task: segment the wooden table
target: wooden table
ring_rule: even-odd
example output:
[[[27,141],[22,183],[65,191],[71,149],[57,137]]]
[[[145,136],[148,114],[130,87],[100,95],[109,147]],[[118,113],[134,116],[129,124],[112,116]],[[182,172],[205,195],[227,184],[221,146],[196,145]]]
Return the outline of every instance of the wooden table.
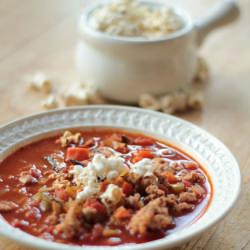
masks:
[[[211,81],[206,90],[206,98],[205,107],[202,112],[189,112],[180,116],[204,128],[222,140],[234,153],[239,162],[243,176],[242,194],[237,204],[229,215],[220,223],[197,239],[180,248],[183,249],[205,249],[209,250],[230,249],[250,249],[250,30],[249,26],[250,20],[250,0],[239,0],[242,10],[242,17],[238,22],[215,33],[210,36],[203,47],[201,53],[209,63],[211,70]],[[73,81],[77,77],[74,67],[74,50],[77,38],[76,27],[76,21],[79,15],[82,5],[85,1],[76,0],[72,1],[64,0],[0,0],[0,98],[1,102],[0,115],[0,122],[4,123],[21,116],[41,111],[40,102],[42,95],[32,94],[25,87],[25,76],[36,71],[46,72],[57,85]],[[179,1],[185,5],[197,16],[209,6],[213,4],[215,0],[198,1],[191,0]],[[19,246],[6,239],[0,238],[0,250],[25,250],[28,248]]]

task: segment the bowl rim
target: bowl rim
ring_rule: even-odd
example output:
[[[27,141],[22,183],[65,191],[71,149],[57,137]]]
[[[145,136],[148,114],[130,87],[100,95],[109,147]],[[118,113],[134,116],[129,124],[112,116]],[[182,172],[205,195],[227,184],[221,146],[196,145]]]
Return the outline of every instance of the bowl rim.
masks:
[[[108,110],[114,110],[119,112],[126,109],[129,112],[139,112],[143,115],[164,117],[184,125],[184,126],[188,126],[202,133],[203,136],[211,139],[229,155],[236,172],[236,184],[235,191],[231,197],[231,203],[225,207],[223,212],[219,212],[216,218],[212,220],[201,228],[185,234],[182,238],[172,238],[168,241],[168,237],[146,243],[136,244],[127,244],[110,247],[102,246],[74,246],[52,242],[47,241],[30,235],[11,226],[3,220],[0,220],[0,225],[4,224],[7,228],[0,227],[0,234],[23,245],[26,245],[42,249],[59,250],[70,250],[68,249],[77,250],[89,249],[96,250],[104,249],[125,250],[144,250],[157,249],[176,246],[189,240],[194,237],[199,235],[221,220],[234,206],[240,194],[241,188],[241,176],[239,166],[235,158],[226,146],[219,140],[205,130],[187,121],[177,117],[149,110],[139,108],[115,105],[93,105],[82,107],[83,106],[76,107],[55,109],[50,111],[37,113],[32,115],[25,116],[0,126],[0,138],[2,134],[2,130],[5,130],[14,125],[18,125],[18,123],[27,122],[40,117],[44,117],[59,113],[61,116],[65,113],[72,113],[81,111],[84,112],[96,110],[100,110],[104,112]],[[142,129],[135,127],[134,129],[141,131]],[[128,129],[128,126],[124,126],[124,129]],[[1,152],[1,142],[0,144],[0,154]],[[112,127],[117,128],[117,125]],[[58,130],[63,128],[58,128]],[[160,132],[156,134],[160,134]],[[213,181],[212,177],[210,176]]]
[[[89,4],[85,8],[81,13],[79,22],[78,23],[78,29],[80,33],[83,37],[89,37],[107,43],[126,45],[126,44],[130,45],[141,44],[152,44],[165,42],[180,38],[187,35],[192,32],[193,28],[194,28],[194,24],[193,20],[188,12],[182,8],[175,6],[177,5],[167,3],[161,0],[156,2],[153,0],[141,0],[139,1],[146,4],[157,5],[163,5],[173,10],[176,15],[180,18],[183,23],[183,27],[176,31],[156,38],[131,37],[125,36],[117,36],[108,34],[97,30],[90,26],[89,21],[92,12],[101,7],[109,3],[110,0],[103,1],[99,1]]]

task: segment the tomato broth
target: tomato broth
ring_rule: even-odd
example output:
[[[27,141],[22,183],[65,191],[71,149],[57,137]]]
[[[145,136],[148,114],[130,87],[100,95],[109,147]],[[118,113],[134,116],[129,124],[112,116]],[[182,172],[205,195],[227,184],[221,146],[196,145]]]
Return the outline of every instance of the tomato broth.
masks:
[[[8,223],[17,228],[32,235],[48,240],[73,245],[117,245],[129,243],[142,243],[162,238],[189,224],[200,216],[206,211],[212,196],[212,187],[208,175],[201,165],[187,154],[166,143],[142,134],[137,134],[120,130],[114,130],[108,129],[94,130],[82,131],[66,131],[61,135],[50,137],[22,147],[2,161],[0,165],[0,213]]]

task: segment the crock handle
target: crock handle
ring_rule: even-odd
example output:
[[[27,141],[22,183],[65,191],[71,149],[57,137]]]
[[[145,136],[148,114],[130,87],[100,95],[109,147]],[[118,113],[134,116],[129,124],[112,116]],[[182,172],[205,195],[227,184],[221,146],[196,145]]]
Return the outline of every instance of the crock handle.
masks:
[[[214,6],[207,15],[196,22],[197,36],[197,42],[199,46],[201,45],[203,41],[210,32],[211,31],[215,29],[228,24],[232,22],[238,18],[240,14],[239,6],[238,5],[235,0],[226,0]]]

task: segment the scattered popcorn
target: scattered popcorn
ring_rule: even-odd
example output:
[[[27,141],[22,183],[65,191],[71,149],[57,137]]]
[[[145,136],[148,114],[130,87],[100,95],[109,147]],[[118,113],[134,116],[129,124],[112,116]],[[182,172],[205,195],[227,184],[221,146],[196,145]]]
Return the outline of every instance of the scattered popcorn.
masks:
[[[83,105],[92,104],[102,104],[107,102],[99,95],[97,90],[93,87],[84,84],[79,82],[79,83],[70,84],[72,85],[67,89],[66,89],[62,95],[63,103],[64,101],[65,106]]]
[[[209,74],[208,66],[203,58],[199,57],[198,60],[197,72],[193,82],[190,89],[177,90],[171,93],[166,94],[157,98],[157,97],[148,94],[144,94],[140,97],[139,102],[139,106],[148,109],[161,111],[165,113],[172,114],[178,111],[184,111],[190,108],[193,109],[202,109],[204,102],[203,92],[202,85],[208,80]]]
[[[194,87],[190,90],[185,90],[187,91],[181,90],[161,96],[158,101],[155,97],[148,95],[144,95],[141,97],[148,96],[157,103],[159,102],[159,104],[155,110],[159,110],[165,113],[171,114],[178,111],[183,111],[189,108],[196,109],[201,109],[203,106],[204,99],[202,90]],[[154,109],[148,103],[144,102],[139,102],[139,105],[144,108],[150,109]]]
[[[205,60],[201,57],[198,58],[197,71],[195,79],[196,82],[206,82],[208,79],[209,75],[209,71],[208,66]]]
[[[204,103],[204,99],[203,92],[201,90],[197,90],[198,89],[191,91],[191,92],[188,99],[188,106],[195,109],[202,109]]]
[[[139,106],[147,109],[154,110],[159,110],[165,113],[167,113],[171,114],[177,111],[183,111],[189,107],[193,108],[197,107],[193,103],[193,99],[190,99],[189,95],[189,91],[186,91],[180,90],[165,95],[158,98],[148,94],[144,94],[140,97],[139,102]],[[188,104],[188,99],[191,104],[191,101],[193,105]],[[198,108],[198,103],[197,105]]]
[[[173,103],[174,99],[172,95],[168,94],[160,98],[160,106],[161,110],[165,113],[171,114],[175,111],[173,105]]]
[[[88,102],[91,104],[104,104],[108,102],[98,93],[98,91],[94,88],[89,86],[89,88],[88,86],[86,90],[87,92],[88,98]]]
[[[41,73],[37,73],[32,77],[31,78],[29,83],[29,87],[33,90],[38,91],[40,91],[47,94],[51,92],[52,88],[51,81],[49,80],[45,74]]]
[[[160,108],[160,102],[152,95],[148,94],[144,94],[140,96],[139,101],[139,106],[140,106],[147,109],[154,110],[159,110]]]
[[[182,20],[174,13],[172,9],[164,6],[158,7],[152,7],[146,4],[141,3],[135,0],[119,0],[106,4],[94,11],[90,19],[90,26],[99,31],[113,35],[119,36],[140,37],[144,37],[149,38],[160,37],[176,31],[182,28],[183,24]]]
[[[62,98],[66,106],[83,105],[89,104],[88,103],[88,97],[86,89],[84,88],[79,84],[71,84],[68,89],[65,90],[62,96]]]
[[[59,103],[56,97],[54,96],[56,95],[49,95],[46,99],[41,102],[42,107],[46,109],[54,109],[59,107]]]
[[[173,106],[176,112],[177,111],[184,111],[186,109],[187,103],[187,93],[186,93],[182,91],[175,91],[177,92],[173,93]]]
[[[143,94],[139,99],[138,104],[140,107],[157,111],[161,111],[165,113],[172,114],[178,111],[184,111],[188,109],[202,109],[204,104],[203,89],[204,83],[207,82],[209,75],[208,67],[204,59],[200,57],[198,59],[197,72],[190,89],[177,90],[157,97],[147,93]],[[79,82],[76,83],[72,84],[60,94],[61,89],[57,93],[49,95],[45,100],[41,102],[42,107],[46,109],[53,109],[59,107],[63,104],[66,106],[80,105],[95,104],[103,104],[110,103],[99,94],[97,89],[90,85]],[[30,87],[38,91],[42,91],[45,93],[50,93],[52,88],[52,84],[43,73],[39,73],[35,75],[30,83]],[[111,172],[109,178],[115,176],[116,172]],[[125,1],[132,2],[135,0],[122,0]],[[62,97],[62,100],[58,98]]]

